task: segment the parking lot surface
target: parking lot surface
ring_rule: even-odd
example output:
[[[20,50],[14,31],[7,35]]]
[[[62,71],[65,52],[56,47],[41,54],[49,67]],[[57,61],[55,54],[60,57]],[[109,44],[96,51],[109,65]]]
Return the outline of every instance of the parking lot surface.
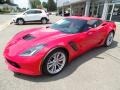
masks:
[[[96,48],[92,50],[77,58],[66,67],[62,72],[57,75],[53,76],[39,76],[35,77],[23,75],[13,75],[15,74],[7,69],[7,65],[5,64],[5,60],[3,56],[3,51],[6,44],[15,34],[25,29],[37,27],[43,27],[48,26],[52,23],[58,20],[63,17],[55,16],[50,16],[50,24],[43,25],[39,23],[30,24],[22,25],[13,25],[15,24],[10,25],[6,28],[4,30],[0,31],[0,90],[120,90],[120,25],[118,22],[117,25],[117,31],[114,40],[113,45],[112,43],[111,47],[105,48],[107,47],[102,47]]]

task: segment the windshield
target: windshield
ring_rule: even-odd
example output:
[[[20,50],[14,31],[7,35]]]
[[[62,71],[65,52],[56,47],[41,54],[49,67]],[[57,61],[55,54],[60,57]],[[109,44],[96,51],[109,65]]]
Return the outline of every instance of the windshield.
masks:
[[[87,20],[74,19],[66,18],[67,19],[63,19],[58,21],[54,24],[52,24],[50,28],[54,29],[67,33],[76,33],[81,32],[83,28],[84,28],[87,23]]]

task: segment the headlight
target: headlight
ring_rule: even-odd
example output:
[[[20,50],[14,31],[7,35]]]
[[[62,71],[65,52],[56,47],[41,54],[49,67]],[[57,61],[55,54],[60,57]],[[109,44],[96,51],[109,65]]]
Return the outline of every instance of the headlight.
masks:
[[[22,56],[33,56],[34,55],[42,49],[45,45],[37,45],[25,51],[21,54],[19,55]]]

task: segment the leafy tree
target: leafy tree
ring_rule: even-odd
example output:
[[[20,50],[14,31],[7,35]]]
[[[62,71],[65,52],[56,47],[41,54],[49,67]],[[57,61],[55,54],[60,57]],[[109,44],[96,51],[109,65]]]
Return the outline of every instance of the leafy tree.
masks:
[[[56,2],[55,4],[54,0],[48,0],[48,11],[55,11],[57,9]]]
[[[31,1],[30,4],[31,2],[31,7],[34,8],[36,8],[35,1]]]
[[[6,3],[10,4],[12,2],[9,0],[0,0],[0,4],[2,4]]]
[[[9,0],[4,0],[5,2],[9,4],[10,3],[12,2]]]
[[[47,2],[43,2],[42,4],[44,8],[48,9],[48,3]]]
[[[0,4],[3,4],[5,1],[4,0],[0,0]]]
[[[31,5],[32,8],[36,8],[40,6],[41,6],[41,4],[40,0],[32,0],[30,1]]]

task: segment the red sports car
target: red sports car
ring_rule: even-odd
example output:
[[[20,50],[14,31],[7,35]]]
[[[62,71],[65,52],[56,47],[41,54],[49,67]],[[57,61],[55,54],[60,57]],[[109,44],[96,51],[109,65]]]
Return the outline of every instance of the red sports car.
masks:
[[[11,40],[7,45],[4,51],[4,56],[9,69],[16,73],[20,73],[30,75],[39,75],[44,74],[53,75],[57,74],[62,71],[65,66],[75,58],[85,52],[93,48],[104,45],[105,46],[110,46],[113,40],[115,34],[116,26],[114,22],[113,22],[102,20],[98,18],[89,17],[85,17],[71,16],[58,21],[50,26],[51,27],[45,27],[35,28],[24,31],[21,32],[14,36]]]

